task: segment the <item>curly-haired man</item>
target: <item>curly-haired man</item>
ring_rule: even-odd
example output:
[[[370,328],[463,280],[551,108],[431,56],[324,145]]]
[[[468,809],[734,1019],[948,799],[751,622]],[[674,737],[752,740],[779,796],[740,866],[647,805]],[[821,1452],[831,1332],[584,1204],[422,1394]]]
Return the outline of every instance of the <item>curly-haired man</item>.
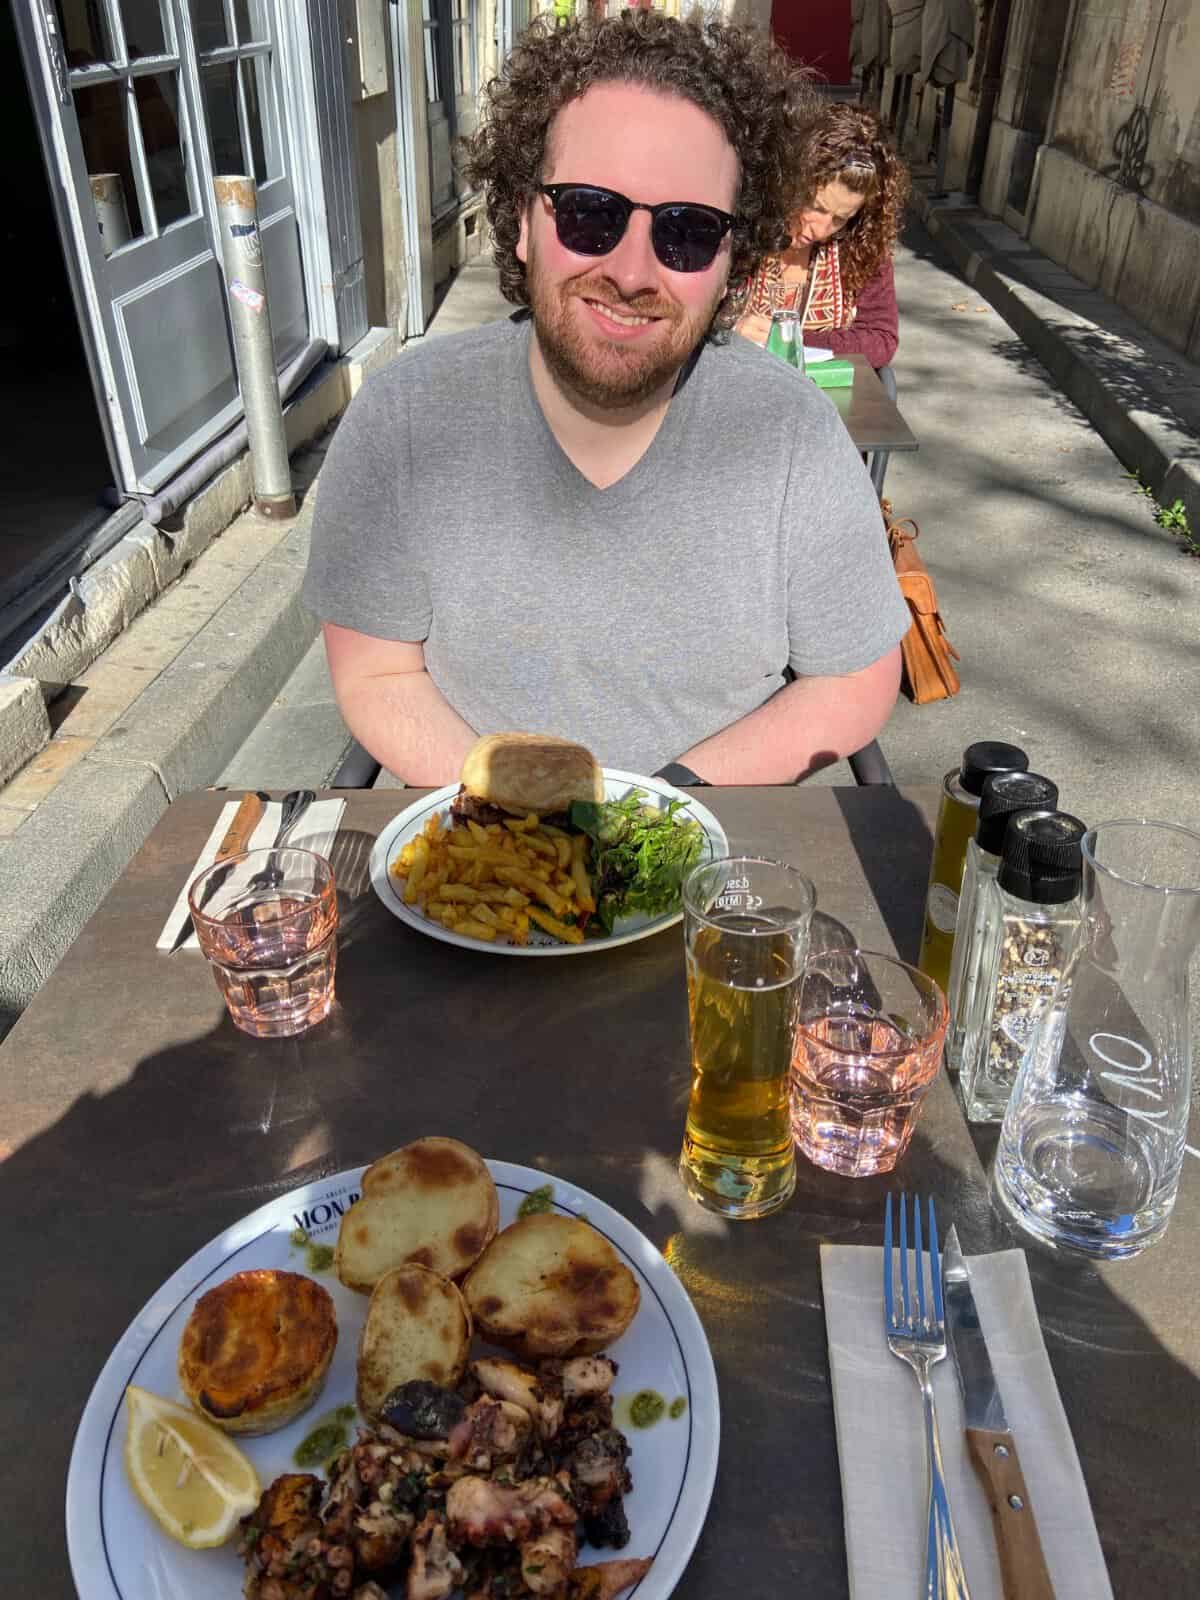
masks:
[[[527,312],[407,354],[365,387],[340,425],[322,474],[305,597],[321,619],[339,703],[350,729],[380,761],[411,784],[451,782],[477,734],[513,728],[553,732],[587,744],[602,763],[648,773],[665,768],[716,783],[787,782],[870,741],[894,704],[906,619],[868,479],[837,414],[814,386],[744,339],[727,337],[726,287],[785,241],[796,136],[812,109],[804,77],[757,31],[630,10],[617,18],[530,29],[488,91],[480,130],[467,148],[466,171],[485,191],[503,292]]]

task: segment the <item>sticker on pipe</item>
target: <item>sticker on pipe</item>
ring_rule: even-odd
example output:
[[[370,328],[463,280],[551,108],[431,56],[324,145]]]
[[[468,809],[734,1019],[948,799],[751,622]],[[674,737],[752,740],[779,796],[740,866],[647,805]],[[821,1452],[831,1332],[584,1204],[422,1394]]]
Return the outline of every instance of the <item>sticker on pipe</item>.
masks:
[[[241,303],[256,313],[261,313],[265,305],[265,296],[239,280],[231,280],[229,288],[232,295]]]

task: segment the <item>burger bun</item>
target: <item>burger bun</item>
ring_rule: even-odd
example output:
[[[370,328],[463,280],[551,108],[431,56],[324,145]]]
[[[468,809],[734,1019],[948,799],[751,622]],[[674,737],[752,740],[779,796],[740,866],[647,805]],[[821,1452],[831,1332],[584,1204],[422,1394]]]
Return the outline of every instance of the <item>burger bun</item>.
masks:
[[[573,801],[604,801],[603,773],[591,753],[584,746],[550,735],[510,732],[485,735],[466,753],[461,774],[462,787],[471,796],[519,817],[533,811],[541,816],[565,813]]]

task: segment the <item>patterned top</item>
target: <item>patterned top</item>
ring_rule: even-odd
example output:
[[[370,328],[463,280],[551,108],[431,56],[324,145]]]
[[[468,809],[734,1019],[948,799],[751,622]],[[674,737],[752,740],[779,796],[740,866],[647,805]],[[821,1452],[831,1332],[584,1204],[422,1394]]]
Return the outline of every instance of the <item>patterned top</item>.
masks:
[[[855,309],[844,294],[837,241],[814,249],[804,300],[802,324],[805,332],[828,331],[845,328],[854,320]],[[790,288],[785,284],[782,258],[776,255],[763,258],[750,281],[745,311],[767,316],[787,303]]]

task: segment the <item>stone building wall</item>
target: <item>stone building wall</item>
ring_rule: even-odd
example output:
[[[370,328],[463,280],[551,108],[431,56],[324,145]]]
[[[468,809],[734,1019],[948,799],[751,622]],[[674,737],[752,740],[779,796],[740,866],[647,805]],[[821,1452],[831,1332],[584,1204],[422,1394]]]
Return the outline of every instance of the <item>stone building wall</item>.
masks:
[[[1038,249],[1122,305],[1178,349],[1200,361],[1200,0],[992,0],[977,0],[977,58],[986,58],[988,27],[1007,10],[1007,27],[992,117],[977,136],[977,116],[986,115],[982,60],[973,63],[968,81],[957,86],[946,170],[946,188],[976,193],[983,208],[1030,238]],[[938,95],[915,90],[905,153],[918,163],[930,157],[934,144]],[[891,82],[883,83],[883,108],[890,105]]]

